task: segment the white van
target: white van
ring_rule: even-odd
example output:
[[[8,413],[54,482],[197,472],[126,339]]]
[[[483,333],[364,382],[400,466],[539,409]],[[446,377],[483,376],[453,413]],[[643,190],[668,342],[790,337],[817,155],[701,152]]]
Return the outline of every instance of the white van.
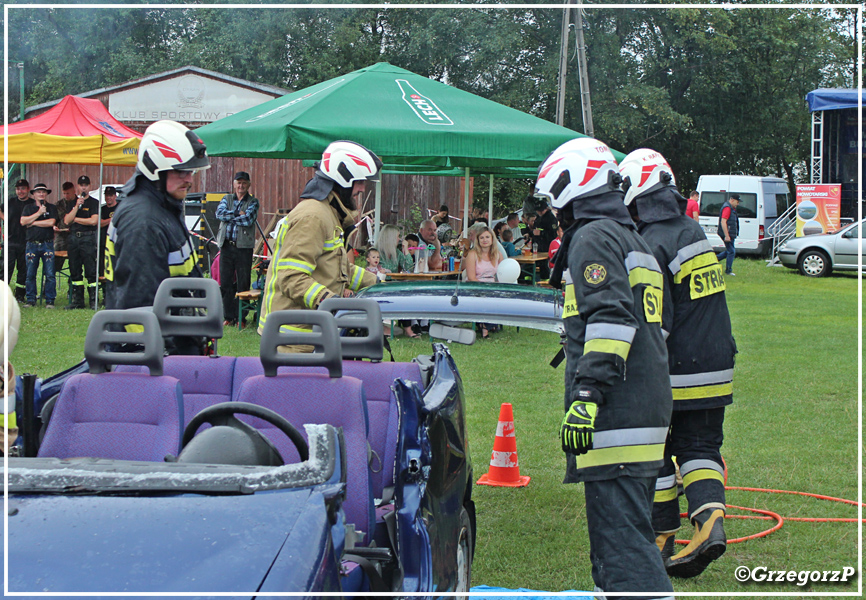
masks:
[[[737,253],[768,256],[772,249],[772,239],[769,235],[770,227],[792,202],[786,180],[781,178],[739,175],[704,175],[699,178],[697,189],[700,195],[700,224],[714,248],[720,251],[724,246],[722,239],[717,233],[719,213],[724,202],[728,200],[732,194],[739,194],[740,203],[737,209],[739,224],[739,234],[735,241],[735,246]]]

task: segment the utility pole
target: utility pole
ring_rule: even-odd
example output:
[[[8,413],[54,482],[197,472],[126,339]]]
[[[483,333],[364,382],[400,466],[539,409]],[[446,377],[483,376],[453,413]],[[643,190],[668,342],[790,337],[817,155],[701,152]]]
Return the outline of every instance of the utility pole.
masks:
[[[583,32],[583,17],[582,0],[578,0],[576,20],[576,47],[578,59],[578,68],[581,97],[581,104],[585,134],[590,137],[594,137],[594,128],[593,124],[588,73]]]
[[[566,81],[569,32],[571,17],[571,4],[574,0],[569,0],[563,11],[561,38],[561,42],[560,61],[557,87],[556,120],[557,125],[564,126],[565,98]]]

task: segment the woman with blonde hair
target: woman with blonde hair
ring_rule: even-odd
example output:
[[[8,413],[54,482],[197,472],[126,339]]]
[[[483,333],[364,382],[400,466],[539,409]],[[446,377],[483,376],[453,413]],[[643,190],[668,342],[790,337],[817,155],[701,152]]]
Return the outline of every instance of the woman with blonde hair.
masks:
[[[411,272],[414,267],[414,261],[411,256],[402,252],[399,247],[401,244],[401,237],[399,229],[393,225],[384,225],[380,231],[376,246],[380,254],[380,266],[392,273],[403,272]]]
[[[493,232],[490,228],[485,226],[479,229],[473,246],[466,254],[466,271],[468,281],[489,282],[495,282],[498,264],[504,258],[498,249]],[[484,323],[479,324],[483,339],[489,336],[488,325]]]

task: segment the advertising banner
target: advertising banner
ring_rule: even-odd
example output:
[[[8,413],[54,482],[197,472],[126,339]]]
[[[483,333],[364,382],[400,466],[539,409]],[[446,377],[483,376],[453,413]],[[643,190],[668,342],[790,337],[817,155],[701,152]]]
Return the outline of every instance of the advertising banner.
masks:
[[[837,232],[840,228],[841,190],[841,184],[797,184],[796,189],[796,202],[797,208],[796,237]]]

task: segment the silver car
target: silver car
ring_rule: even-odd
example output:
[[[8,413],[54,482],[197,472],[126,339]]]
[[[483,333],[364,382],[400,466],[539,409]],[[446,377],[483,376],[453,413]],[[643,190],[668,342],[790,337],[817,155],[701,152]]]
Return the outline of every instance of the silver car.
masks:
[[[853,223],[832,234],[814,235],[792,239],[784,243],[779,250],[779,259],[784,266],[798,269],[802,275],[812,277],[822,277],[830,274],[833,269],[844,270],[856,270],[858,266],[858,246],[863,230],[862,225],[865,221],[860,223]],[[862,262],[866,263],[866,253],[864,253]]]

